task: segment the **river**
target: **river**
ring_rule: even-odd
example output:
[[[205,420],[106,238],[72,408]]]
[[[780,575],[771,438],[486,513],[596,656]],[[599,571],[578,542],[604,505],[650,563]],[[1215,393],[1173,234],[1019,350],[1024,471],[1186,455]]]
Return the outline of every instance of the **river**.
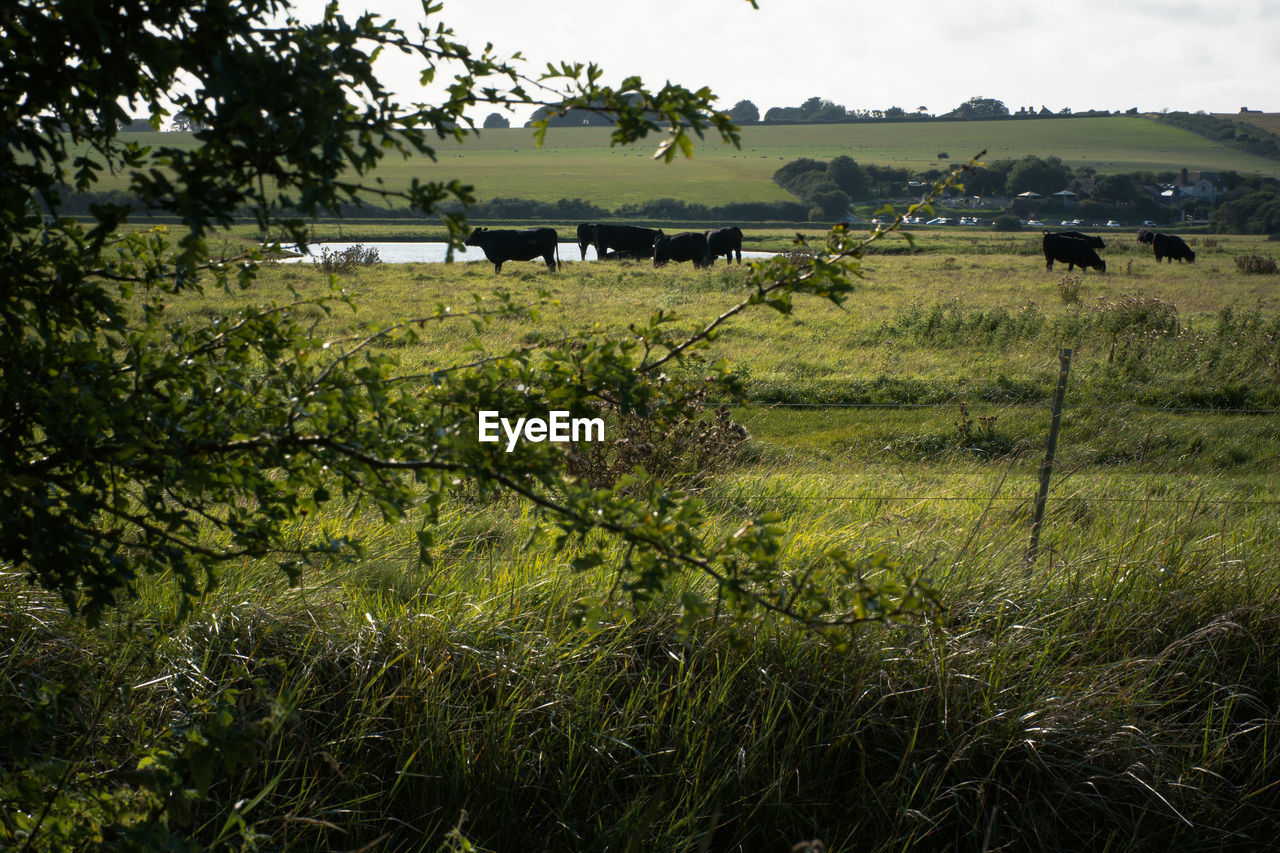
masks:
[[[309,248],[312,256],[318,255],[321,249],[340,252],[354,245],[362,245],[367,249],[375,249],[383,263],[440,263],[446,260],[447,242],[326,242],[310,244]],[[560,262],[582,261],[578,245],[572,242],[559,243]],[[453,261],[485,261],[483,251],[475,246],[462,250],[454,250]],[[773,257],[776,252],[742,251],[743,260],[755,260]],[[588,245],[585,260],[597,260],[594,247]],[[286,263],[309,260],[308,255],[283,259]],[[290,251],[297,247],[286,246]]]

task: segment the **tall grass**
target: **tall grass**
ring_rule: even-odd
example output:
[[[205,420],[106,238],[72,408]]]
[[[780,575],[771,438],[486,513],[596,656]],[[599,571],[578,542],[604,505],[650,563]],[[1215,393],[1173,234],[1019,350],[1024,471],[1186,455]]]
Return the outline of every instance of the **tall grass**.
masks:
[[[1212,847],[1265,843],[1280,812],[1275,788],[1277,717],[1277,573],[1257,555],[1277,552],[1274,524],[1222,525],[1205,510],[1111,507],[1077,543],[1063,535],[1054,559],[1028,570],[1003,510],[983,516],[981,503],[956,518],[911,516],[896,544],[905,551],[936,549],[933,568],[948,608],[938,624],[866,628],[845,652],[780,624],[733,628],[710,620],[683,639],[668,604],[586,634],[572,622],[572,603],[593,579],[574,579],[546,550],[522,554],[510,543],[492,564],[465,558],[432,575],[405,571],[402,560],[390,559],[304,580],[304,593],[274,590],[270,566],[244,567],[192,623],[175,628],[143,607],[133,636],[87,633],[34,602],[7,596],[5,686],[32,676],[52,680],[88,660],[95,662],[56,722],[72,732],[77,718],[121,684],[140,685],[101,727],[91,764],[110,779],[156,731],[182,720],[198,699],[261,677],[269,689],[242,694],[241,713],[266,716],[273,697],[283,697],[288,715],[251,771],[216,774],[210,794],[223,805],[268,792],[249,819],[270,845],[299,849],[433,850],[465,812],[464,834],[485,849],[771,849],[818,837],[832,850],[1031,846],[1041,849]],[[836,528],[820,509],[795,514],[796,553],[834,541],[875,542],[881,507],[865,521]],[[212,836],[224,817],[210,805],[195,814],[200,835]],[[143,654],[146,635],[171,631],[154,655]],[[1172,532],[1206,531],[1176,544]]]

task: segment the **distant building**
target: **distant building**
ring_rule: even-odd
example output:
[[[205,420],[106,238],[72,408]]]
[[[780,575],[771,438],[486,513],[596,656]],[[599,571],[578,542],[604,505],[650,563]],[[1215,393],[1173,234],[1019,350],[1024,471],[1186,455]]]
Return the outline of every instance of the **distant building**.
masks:
[[[1172,187],[1174,197],[1179,198],[1196,198],[1205,199],[1212,205],[1227,190],[1217,172],[1190,172],[1184,166],[1175,180]]]

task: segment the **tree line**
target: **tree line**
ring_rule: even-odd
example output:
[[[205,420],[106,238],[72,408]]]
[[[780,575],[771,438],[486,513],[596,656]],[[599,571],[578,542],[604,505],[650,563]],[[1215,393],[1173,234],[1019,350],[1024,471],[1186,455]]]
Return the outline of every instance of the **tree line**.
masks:
[[[921,105],[911,110],[895,105],[882,109],[851,109],[841,104],[815,96],[809,98],[798,106],[769,108],[762,116],[758,107],[750,100],[740,100],[727,112],[738,125],[765,124],[820,124],[877,121],[927,121],[982,120],[1012,118],[1028,118],[1108,116],[1118,114],[1105,110],[1074,112],[1068,107],[1056,112],[1047,109],[1024,106],[1012,111],[1000,100],[978,96],[973,97],[948,112],[937,114],[930,113],[926,106]],[[1132,108],[1127,114],[1137,114],[1136,108]]]
[[[552,201],[513,197],[496,197],[473,203],[465,208],[467,218],[478,221],[513,220],[571,221],[616,218],[636,220],[764,222],[797,222],[806,220],[810,206],[802,202],[782,201],[735,202],[717,205],[704,204],[667,197],[623,204],[611,210],[582,198],[562,198]],[[77,190],[61,184],[57,211],[61,216],[92,217],[94,208],[106,205],[167,220],[171,218],[165,211],[148,207],[140,197],[123,190]],[[421,218],[419,213],[407,207],[386,206],[370,203],[343,202],[337,205],[333,214],[334,218],[357,221],[366,220]],[[444,202],[439,206],[442,211],[460,213],[464,210],[460,204]],[[236,212],[236,219],[251,219],[254,211],[246,207]],[[43,214],[52,213],[48,206],[40,206]]]
[[[1026,156],[1022,158],[993,160],[968,173],[963,184],[967,195],[1015,197],[1029,191],[1046,198],[1063,189],[1088,185],[1087,197],[1073,209],[1084,219],[1108,219],[1117,208],[1130,210],[1144,218],[1163,219],[1182,208],[1162,201],[1151,189],[1173,183],[1179,174],[1174,171],[1138,171],[1100,175],[1091,165],[1073,169],[1057,157]],[[809,220],[828,220],[846,215],[852,204],[900,198],[911,189],[911,183],[930,185],[946,173],[938,168],[918,171],[897,167],[858,164],[853,158],[841,154],[826,162],[804,157],[789,162],[774,172],[773,181],[802,202]],[[1212,213],[1211,224],[1217,231],[1244,233],[1280,233],[1280,181],[1228,171],[1218,175],[1228,191]],[[1193,206],[1207,205],[1207,201],[1195,200]]]
[[[770,108],[762,114],[758,106],[750,100],[739,100],[726,112],[734,123],[741,126],[760,124],[820,124],[877,121],[932,121],[981,120],[1007,118],[1029,118],[1107,116],[1121,114],[1103,110],[1073,112],[1070,106],[1054,112],[1042,107],[1023,106],[1012,112],[1001,100],[975,96],[946,113],[934,114],[922,105],[909,110],[896,105],[881,109],[852,109],[814,95],[797,106],[782,106]],[[535,111],[525,126],[532,126],[539,122],[546,122],[551,126],[611,126],[612,120],[605,112],[590,107],[568,110],[544,107]],[[484,128],[510,128],[510,119],[501,113],[489,113],[482,123]],[[1132,108],[1124,114],[1137,115],[1137,108]]]
[[[855,203],[900,199],[914,189],[910,184],[931,185],[949,171],[937,168],[916,171],[901,167],[861,164],[844,154],[827,161],[802,158],[786,163],[773,174],[774,182],[796,197],[797,201],[732,202],[715,206],[666,197],[622,204],[612,210],[582,198],[562,198],[552,201],[513,197],[495,197],[469,205],[468,217],[477,221],[591,221],[607,219],[706,222],[785,222],[824,221],[842,218]],[[978,196],[1015,196],[1028,190],[1044,196],[1086,180],[1093,182],[1087,198],[1073,208],[1082,219],[1109,219],[1117,208],[1128,209],[1145,218],[1164,219],[1174,210],[1151,194],[1150,187],[1171,183],[1178,175],[1173,171],[1144,171],[1099,175],[1089,166],[1072,169],[1056,157],[1027,156],[1023,158],[994,160],[970,172],[965,181],[965,193]],[[1229,191],[1209,214],[1213,230],[1228,233],[1280,233],[1280,182],[1230,171],[1218,174]],[[148,211],[142,199],[123,190],[92,190],[77,192],[65,185],[60,186],[60,214],[90,217],[95,206],[109,205],[162,215],[163,211]],[[337,207],[336,216],[350,220],[401,219],[419,216],[408,208],[346,202]],[[238,219],[251,217],[251,210],[241,209]],[[462,207],[443,203],[442,210]]]

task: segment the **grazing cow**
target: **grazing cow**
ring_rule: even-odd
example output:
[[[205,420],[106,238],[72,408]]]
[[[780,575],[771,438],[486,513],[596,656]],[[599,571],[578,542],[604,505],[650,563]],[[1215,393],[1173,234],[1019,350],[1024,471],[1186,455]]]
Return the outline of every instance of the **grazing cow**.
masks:
[[[465,241],[465,245],[480,247],[488,260],[495,265],[495,273],[500,273],[503,263],[513,260],[532,260],[541,256],[550,271],[558,270],[558,244],[556,230],[549,228],[542,228],[526,230],[492,230],[482,227],[475,229]]]
[[[706,235],[700,232],[685,232],[672,236],[662,236],[655,241],[653,254],[654,266],[660,266],[670,261],[692,261],[695,267],[709,267],[711,262]]]
[[[1154,233],[1152,240],[1153,250],[1157,263],[1166,258],[1170,264],[1175,258],[1180,264],[1184,259],[1191,263],[1195,262],[1195,254],[1180,237],[1173,235],[1168,235],[1160,233]]]
[[[581,260],[585,261],[585,248],[595,242],[595,235],[598,225],[593,223],[584,223],[577,226],[577,241],[580,248]]]
[[[655,241],[663,235],[663,231],[625,225],[598,224],[595,228],[593,240],[598,258],[603,259],[610,256],[611,249],[617,257],[651,258]]]
[[[726,256],[728,263],[732,263],[734,252],[736,252],[737,262],[741,263],[741,249],[743,237],[740,227],[734,226],[707,231],[706,235],[710,257],[712,265],[722,255]]]
[[[1094,268],[1105,274],[1106,264],[1100,259],[1092,245],[1087,240],[1077,237],[1045,232],[1043,239],[1043,250],[1046,261],[1046,269],[1051,272],[1055,261],[1068,263],[1069,273],[1078,265],[1081,269]]]
[[[1145,228],[1140,228],[1137,233],[1137,242],[1150,245],[1149,244],[1153,243],[1155,232]]]
[[[1096,249],[1101,249],[1105,248],[1105,244],[1102,238],[1098,236],[1085,234],[1077,231],[1069,231],[1051,232],[1045,231],[1044,234],[1054,233],[1060,236],[1068,237],[1072,237],[1085,240],[1090,246]]]

